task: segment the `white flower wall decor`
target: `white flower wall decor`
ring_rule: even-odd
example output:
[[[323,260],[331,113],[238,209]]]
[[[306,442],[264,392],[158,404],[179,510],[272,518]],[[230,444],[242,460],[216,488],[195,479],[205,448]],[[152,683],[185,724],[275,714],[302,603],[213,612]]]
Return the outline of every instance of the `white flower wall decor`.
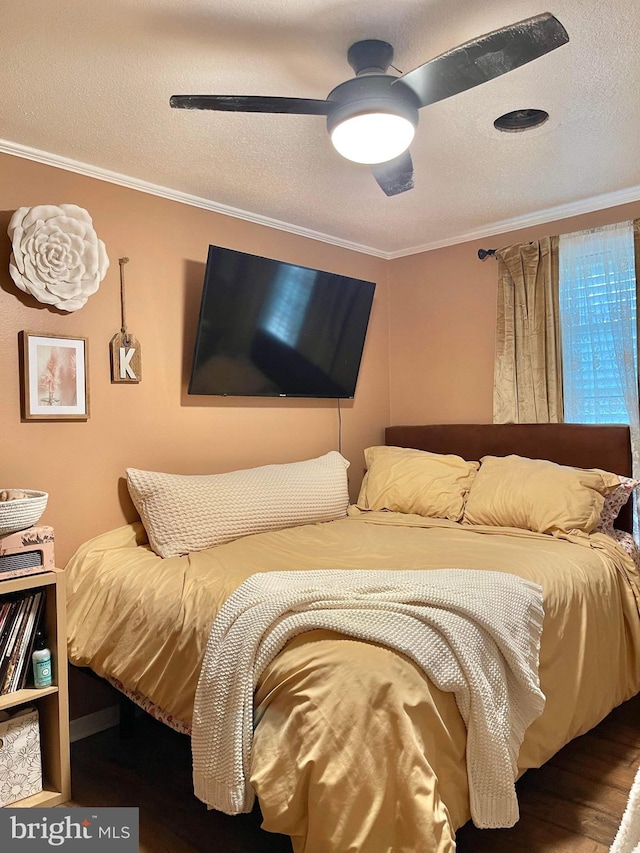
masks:
[[[15,285],[41,302],[69,312],[75,311],[84,306],[89,296],[96,292],[110,265],[104,242],[99,240],[93,227],[92,218],[86,210],[73,204],[20,207],[13,215],[8,226],[8,234],[12,242],[9,271]]]

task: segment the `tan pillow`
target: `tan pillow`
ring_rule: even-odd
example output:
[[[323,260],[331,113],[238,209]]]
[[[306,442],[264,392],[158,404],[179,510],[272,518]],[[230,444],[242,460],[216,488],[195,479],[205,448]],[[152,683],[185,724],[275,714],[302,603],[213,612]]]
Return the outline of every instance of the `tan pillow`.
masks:
[[[329,521],[346,516],[349,502],[347,478],[348,461],[334,450],[318,458],[294,463],[270,465],[222,474],[204,475],[179,475],[126,468],[129,492],[146,530],[151,548],[162,557],[172,557],[208,548],[250,534],[310,523]]]
[[[365,460],[367,469],[358,498],[357,507],[362,510],[388,510],[459,521],[462,517],[467,493],[479,467],[478,462],[468,462],[456,455],[442,455],[414,449],[389,446],[375,446],[365,449]]]
[[[590,532],[599,521],[604,503],[604,495],[620,484],[617,475],[596,469],[581,469],[564,466],[545,460],[525,458],[515,455],[505,457],[485,456],[469,493],[465,508],[464,521],[471,524],[521,528],[543,533],[578,531]]]

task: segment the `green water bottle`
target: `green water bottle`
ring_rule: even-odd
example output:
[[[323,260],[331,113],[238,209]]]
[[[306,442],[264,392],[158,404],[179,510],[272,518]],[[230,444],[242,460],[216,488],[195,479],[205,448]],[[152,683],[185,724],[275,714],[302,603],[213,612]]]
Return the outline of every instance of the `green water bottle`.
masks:
[[[36,633],[35,646],[32,656],[34,683],[35,688],[44,688],[52,685],[52,668],[51,653],[47,645],[46,637],[43,631],[39,630]]]

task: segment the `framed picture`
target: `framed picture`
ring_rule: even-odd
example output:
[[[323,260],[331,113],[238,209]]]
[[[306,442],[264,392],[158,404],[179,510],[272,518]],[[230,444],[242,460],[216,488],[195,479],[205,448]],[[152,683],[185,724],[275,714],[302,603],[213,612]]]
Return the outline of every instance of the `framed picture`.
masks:
[[[86,420],[89,416],[89,390],[87,368],[87,338],[63,337],[41,333],[22,331],[20,335],[22,394],[22,420]]]

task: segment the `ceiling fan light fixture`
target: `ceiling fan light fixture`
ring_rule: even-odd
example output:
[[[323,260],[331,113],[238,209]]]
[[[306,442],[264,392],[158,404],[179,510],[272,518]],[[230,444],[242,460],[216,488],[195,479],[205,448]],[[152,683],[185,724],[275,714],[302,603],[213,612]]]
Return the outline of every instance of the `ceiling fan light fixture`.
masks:
[[[331,141],[338,152],[347,159],[362,164],[378,164],[394,159],[407,150],[413,139],[415,132],[415,124],[406,117],[392,113],[382,112],[369,112],[353,115],[338,123],[330,132]]]

